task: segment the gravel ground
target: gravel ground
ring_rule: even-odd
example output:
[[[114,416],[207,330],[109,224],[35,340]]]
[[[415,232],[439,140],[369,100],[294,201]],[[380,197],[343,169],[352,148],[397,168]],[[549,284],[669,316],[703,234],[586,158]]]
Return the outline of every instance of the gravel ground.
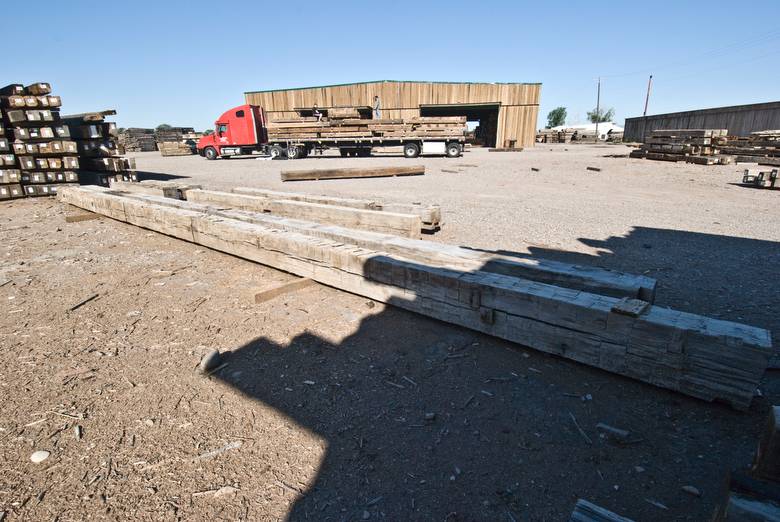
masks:
[[[10,201],[0,205],[0,301],[6,305],[0,320],[0,389],[4,396],[0,406],[0,511],[10,520],[314,520],[565,521],[578,498],[584,498],[638,521],[709,519],[728,470],[749,465],[769,405],[780,402],[780,378],[768,371],[759,396],[745,414],[702,402],[317,285],[255,306],[253,293],[292,279],[290,275],[104,218],[66,224],[67,207],[48,199]],[[658,303],[780,330],[771,306],[779,293],[772,269],[780,262],[777,230],[765,225],[777,219],[776,193],[729,185],[740,178],[735,167],[704,167],[602,157],[627,152],[623,146],[547,146],[520,153],[469,152],[462,159],[422,158],[429,171],[424,177],[279,183],[281,168],[405,164],[404,158],[316,158],[293,163],[239,159],[211,162],[198,157],[162,158],[155,153],[137,154],[139,168],[162,180],[178,175],[215,188],[245,185],[327,194],[442,203],[446,227],[428,239],[647,273],[660,280]],[[223,368],[206,378],[195,370],[202,355],[212,348],[229,351]],[[632,431],[628,445],[598,435],[599,421]],[[38,465],[29,459],[39,449],[51,453]],[[702,492],[698,498],[681,491],[690,484]]]

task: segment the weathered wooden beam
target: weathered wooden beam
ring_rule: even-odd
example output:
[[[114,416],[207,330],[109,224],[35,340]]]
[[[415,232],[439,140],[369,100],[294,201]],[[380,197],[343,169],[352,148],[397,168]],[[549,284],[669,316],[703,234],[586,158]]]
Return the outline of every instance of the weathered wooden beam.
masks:
[[[202,190],[187,191],[186,200],[198,203],[210,204],[245,210],[269,213],[276,215],[341,226],[351,228],[363,229],[413,238],[420,238],[421,221],[418,215],[383,212],[288,200],[280,200],[233,193]]]
[[[713,518],[713,522],[759,522],[780,521],[780,483],[759,479],[739,471],[733,471],[727,479],[725,490],[721,500],[716,508]]]
[[[487,272],[467,272],[418,263],[383,252],[197,211],[161,205],[81,187],[62,187],[59,200],[114,218],[314,280],[320,283],[547,352],[705,400],[721,400],[738,409],[746,409],[773,353],[769,331],[653,306],[636,318],[611,312],[618,299]]]
[[[599,506],[579,498],[568,522],[633,522],[633,520],[620,516]]]
[[[168,181],[147,180],[139,182],[131,182],[119,181],[112,179],[110,182],[110,188],[119,191],[157,196],[182,200],[186,198],[186,193],[191,190],[201,189],[202,185],[197,185]]]
[[[419,215],[422,222],[422,229],[432,231],[438,229],[442,223],[441,207],[436,204],[429,204],[413,203],[409,204],[399,203],[385,203],[375,200],[344,198],[275,191],[250,187],[238,187],[232,189],[232,192],[266,197],[274,199],[281,199],[365,209],[370,210],[393,212],[405,214],[414,214]]]
[[[541,259],[531,259],[487,253],[466,248],[427,241],[422,241],[385,234],[275,216],[269,214],[214,207],[189,201],[185,203],[179,201],[135,194],[140,198],[151,203],[193,210],[288,231],[355,245],[359,247],[386,252],[429,265],[466,271],[482,271],[523,278],[539,282],[616,297],[641,299],[640,303],[653,302],[657,281],[651,278],[594,267],[583,266]],[[629,306],[621,300],[612,308],[614,313],[627,313],[622,307]],[[639,305],[632,303],[634,309]]]
[[[297,170],[299,171],[281,171],[281,181],[323,180],[330,179],[361,178],[384,177],[424,175],[426,168],[422,165],[416,166],[383,167],[371,168],[353,168],[331,169]]]

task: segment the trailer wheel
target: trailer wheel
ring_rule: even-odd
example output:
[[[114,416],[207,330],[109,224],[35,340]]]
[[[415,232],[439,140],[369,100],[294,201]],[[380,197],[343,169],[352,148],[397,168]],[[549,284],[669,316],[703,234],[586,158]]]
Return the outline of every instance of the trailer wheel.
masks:
[[[449,142],[446,147],[446,153],[447,157],[459,157],[461,154],[461,145],[457,142]]]
[[[361,157],[370,157],[371,155],[371,149],[369,148],[362,148],[358,149],[358,156]]]
[[[280,146],[278,145],[274,145],[270,147],[269,152],[271,159],[275,159],[280,158],[284,156],[284,149]]]
[[[348,155],[348,149],[344,148],[340,148],[339,151],[341,157],[347,157]]]
[[[289,146],[287,149],[287,157],[292,160],[294,159],[298,159],[302,157],[301,148],[297,146]]]
[[[419,156],[420,152],[420,147],[417,143],[413,142],[408,143],[404,144],[403,151],[404,156],[408,158],[415,158]]]
[[[204,151],[204,156],[209,160],[214,160],[218,158],[218,154],[215,148],[211,147],[207,147]]]

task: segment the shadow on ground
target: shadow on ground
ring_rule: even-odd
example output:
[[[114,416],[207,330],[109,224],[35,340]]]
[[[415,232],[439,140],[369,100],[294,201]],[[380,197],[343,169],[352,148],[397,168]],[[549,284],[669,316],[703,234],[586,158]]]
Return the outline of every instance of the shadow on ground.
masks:
[[[182,179],[188,176],[182,176],[164,173],[146,171],[136,170],[138,181],[152,180],[159,181],[167,181],[177,179]]]
[[[768,401],[758,398],[746,414],[676,394],[399,309],[392,307],[364,318],[356,332],[334,345],[313,333],[302,333],[283,346],[261,337],[232,351],[229,370],[215,375],[249,397],[270,405],[327,442],[326,455],[311,486],[300,491],[287,520],[347,521],[369,519],[466,521],[497,520],[567,520],[577,498],[584,498],[636,520],[707,520],[719,496],[721,479],[730,468],[743,467],[751,460]],[[629,237],[582,242],[606,250],[599,257],[536,248],[533,255],[648,274],[662,279],[661,296],[674,289],[672,301],[690,299],[689,311],[698,311],[695,303],[706,302],[705,310],[744,303],[743,298],[777,295],[777,281],[758,284],[767,274],[763,270],[742,277],[744,265],[777,266],[779,253],[775,243],[654,229],[636,229]],[[631,431],[631,444],[617,444],[599,436],[595,426],[602,422]],[[704,492],[702,498],[693,499],[680,488],[692,484]],[[647,498],[668,507],[663,512]]]

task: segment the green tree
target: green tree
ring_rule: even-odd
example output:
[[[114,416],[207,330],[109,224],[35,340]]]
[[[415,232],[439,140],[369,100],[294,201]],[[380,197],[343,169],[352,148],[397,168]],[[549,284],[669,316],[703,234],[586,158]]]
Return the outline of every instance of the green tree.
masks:
[[[561,106],[554,109],[548,113],[547,118],[548,122],[547,124],[547,128],[557,127],[565,124],[567,113],[566,108]]]
[[[611,108],[607,110],[601,109],[595,109],[587,113],[587,117],[591,123],[597,123],[610,122],[614,117],[614,108]]]
[[[157,132],[158,131],[164,131],[172,129],[172,126],[168,124],[161,124],[156,127]]]

